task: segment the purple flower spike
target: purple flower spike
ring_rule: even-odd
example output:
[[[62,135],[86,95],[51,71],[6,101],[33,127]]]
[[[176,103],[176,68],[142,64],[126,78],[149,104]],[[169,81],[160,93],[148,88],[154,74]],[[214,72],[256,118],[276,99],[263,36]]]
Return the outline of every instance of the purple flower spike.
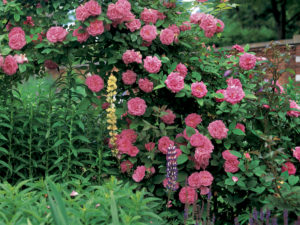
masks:
[[[263,208],[261,208],[260,213],[260,220],[263,221],[264,219],[264,212]]]
[[[285,209],[283,214],[284,216],[284,225],[288,225],[288,210]]]
[[[238,218],[237,216],[234,220],[234,225],[239,225]]]
[[[177,165],[177,158],[176,153],[177,155],[176,146],[169,145],[167,152],[167,173],[166,177],[168,180],[167,185],[167,189],[172,191],[176,191],[177,189],[176,185],[177,181],[177,176],[178,172]]]
[[[255,221],[258,221],[258,213],[256,209],[257,208],[254,208],[253,213],[253,217]]]
[[[277,220],[277,218],[275,217],[273,218],[272,219],[272,225],[278,225]]]
[[[252,217],[250,218],[249,219],[249,223],[250,225],[254,225],[254,221]]]

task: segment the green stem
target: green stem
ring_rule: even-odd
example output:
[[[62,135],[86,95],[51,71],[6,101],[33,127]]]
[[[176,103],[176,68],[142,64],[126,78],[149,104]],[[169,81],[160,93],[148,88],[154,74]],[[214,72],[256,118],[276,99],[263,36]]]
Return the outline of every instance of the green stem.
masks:
[[[28,142],[29,146],[29,177],[32,178],[32,122],[33,114],[33,110],[32,106],[30,106],[30,110],[29,125],[29,138]]]

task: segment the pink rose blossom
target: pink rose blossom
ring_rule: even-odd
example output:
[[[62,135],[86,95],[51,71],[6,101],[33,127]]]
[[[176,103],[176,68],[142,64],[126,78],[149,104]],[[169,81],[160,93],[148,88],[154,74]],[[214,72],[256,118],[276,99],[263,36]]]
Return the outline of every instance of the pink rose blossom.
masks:
[[[179,201],[180,199],[181,203],[186,204],[186,203],[188,204],[192,204],[196,201],[198,200],[198,196],[197,193],[194,188],[190,187],[184,187],[180,190],[179,195]]]
[[[125,160],[127,161],[124,161],[120,164],[121,170],[122,173],[129,172],[133,166],[133,165],[129,160]]]
[[[141,79],[139,79],[138,85],[141,90],[147,93],[150,93],[153,89],[153,82],[150,81],[146,78],[143,79],[142,77]]]
[[[295,117],[299,117],[300,115],[300,107],[295,101],[291,100],[290,101],[290,108],[291,110],[289,111],[287,113],[288,116]],[[297,109],[298,111],[293,110],[291,109]]]
[[[144,166],[138,166],[134,172],[134,175],[133,173],[132,177],[135,182],[140,182],[145,177],[146,167]]]
[[[188,178],[188,185],[193,188],[198,189],[196,188],[200,188],[201,184],[200,178],[201,180],[200,174],[197,172],[195,172],[191,174]]]
[[[238,157],[234,155],[231,153],[230,154],[230,150],[226,150],[222,152],[222,157],[226,160],[237,160],[238,158]]]
[[[278,93],[278,88],[280,90],[280,94],[286,93],[285,92],[285,91],[283,87],[279,82],[277,79],[276,84],[277,87],[274,88],[275,92]],[[274,84],[274,82],[271,83]]]
[[[168,109],[164,112],[168,114],[166,114],[159,118],[164,122],[164,123],[169,125],[174,123],[174,118],[175,120],[176,116],[173,112],[172,110]]]
[[[244,54],[240,56],[239,62],[239,66],[243,69],[246,70],[250,70],[254,68],[256,63],[256,57],[253,55],[248,53],[244,53]]]
[[[298,146],[299,147],[295,147],[295,149],[293,151],[293,155],[300,163],[300,147]]]
[[[230,78],[226,80],[227,84],[229,87],[234,86],[236,86],[242,88],[242,85],[239,79],[235,79],[232,77],[230,77]]]
[[[287,163],[283,164],[281,170],[282,168],[282,172],[288,171],[289,176],[290,175],[294,175],[296,172],[296,168],[293,163],[289,162],[285,162]]]
[[[184,64],[180,63],[176,66],[175,71],[177,72],[184,78],[185,78],[188,72],[188,70],[186,66]]]
[[[73,32],[73,36],[76,37],[77,37],[78,42],[81,43],[86,42],[89,37],[89,36],[88,32],[85,31],[81,25],[80,27],[74,30]]]
[[[8,36],[9,40],[9,47],[14,50],[21,50],[26,44],[25,33],[21,27],[15,27],[9,32]]]
[[[4,73],[8,75],[12,75],[16,73],[18,69],[18,65],[16,60],[13,56],[9,55],[5,58],[2,68]]]
[[[112,4],[112,3],[108,5],[107,13],[107,17],[114,22],[120,23],[121,19],[122,21],[123,16],[122,9],[117,7],[116,4]]]
[[[55,26],[57,27],[52,27],[47,31],[46,36],[49,42],[53,43],[62,42],[64,41],[68,33],[63,27],[61,27]]]
[[[206,96],[207,92],[208,92],[205,84],[201,81],[202,82],[198,82],[192,83],[191,87],[192,95],[198,98],[202,98],[202,97]]]
[[[90,24],[88,28],[87,29],[88,34],[92,35],[93,36],[101,35],[104,31],[104,28],[103,21],[99,20],[95,20],[95,21],[90,22]]]
[[[145,25],[145,27],[144,25],[140,31],[140,34],[143,40],[150,43],[156,38],[157,34],[156,26],[154,25]]]
[[[242,130],[245,134],[245,126],[243,124],[239,123],[237,123],[235,128],[238,129]]]
[[[213,138],[221,140],[227,137],[228,130],[225,125],[221,120],[217,120],[212,122],[211,122],[208,127],[208,130],[210,134]]]
[[[147,107],[146,102],[142,99],[138,97],[137,97],[129,100],[127,104],[128,108],[128,113],[131,115],[138,116],[142,116],[146,111]]]
[[[201,116],[195,113],[191,113],[193,114],[189,114],[185,119],[185,122],[187,126],[195,128],[202,122],[202,120]]]
[[[144,8],[143,13],[142,11],[140,18],[147,24],[151,24],[149,23],[155,24],[158,18],[157,11],[158,10]]]
[[[131,63],[135,62],[140,64],[141,62],[142,64],[142,56],[140,52],[136,52],[133,50],[128,50],[123,54],[122,58],[124,63],[127,65],[130,63]]]
[[[200,25],[199,25],[201,29],[203,29],[205,32],[205,36],[210,38],[211,37],[215,34],[217,30],[217,26],[215,18],[211,15],[210,14],[206,14],[202,16]]]
[[[100,15],[102,11],[101,7],[97,1],[91,0],[89,1],[84,4],[84,6],[88,12],[91,16],[96,16]]]
[[[174,146],[174,142],[173,141],[168,138],[170,137],[164,136],[160,138],[158,142],[158,150],[164,154],[167,154],[168,148],[171,146],[169,145]]]
[[[57,63],[56,63],[51,60],[46,60],[45,59],[44,64],[47,69],[57,69],[58,67]]]
[[[237,86],[229,86],[225,91],[224,96],[225,101],[230,103],[233,104],[239,103],[245,96],[245,94],[242,88]]]
[[[130,129],[124,129],[126,130],[121,130],[123,131],[119,134],[119,138],[123,138],[127,139],[132,143],[136,142],[137,136],[136,132],[134,130]]]
[[[223,94],[223,95],[225,98],[225,94],[226,90],[222,89],[218,90],[217,89],[216,93],[220,93]],[[223,102],[224,100],[224,98],[223,98],[219,98],[215,97],[216,102]]]
[[[202,186],[200,188],[200,194],[203,195],[207,195],[210,191],[210,189],[208,187]]]
[[[194,136],[200,138],[200,142],[199,139],[197,142],[196,139],[194,144],[197,145],[196,152],[199,151],[203,151],[207,153],[211,153],[213,151],[214,147],[211,142],[206,136],[202,135],[201,136],[197,134],[196,135],[198,136]],[[196,159],[197,161],[197,155],[195,155]]]
[[[176,72],[172,72],[172,73],[168,75],[167,80],[166,78],[165,83],[170,90],[174,93],[176,93],[180,91],[184,88],[184,79],[180,74]]]
[[[200,171],[199,173],[200,185],[203,186],[210,186],[212,183],[214,178],[213,177],[211,173],[207,171]]]
[[[31,16],[27,16],[26,18],[26,22],[25,20],[24,23],[25,25],[29,25],[33,27],[35,25],[33,19],[32,21],[32,17]]]
[[[203,135],[199,133],[195,133],[197,134],[193,134],[190,138],[190,144],[194,147],[199,147],[203,145],[204,144],[204,140],[203,139],[207,138]]]
[[[184,21],[180,27],[180,30],[183,31],[191,30],[191,23],[189,21],[185,21],[185,23]]]
[[[203,13],[193,13],[195,14],[191,14],[190,18],[190,22],[194,24],[199,24],[201,23],[201,19],[206,15]]]
[[[225,25],[224,25],[223,21],[219,20],[221,19],[216,19],[217,26],[216,33],[218,33],[223,32],[224,28]]]
[[[237,182],[239,180],[238,177],[234,176],[232,176],[232,180],[235,182]]]
[[[169,25],[168,29],[171,29],[173,31],[175,36],[178,36],[180,34],[180,30],[178,26],[175,24],[171,24],[173,25]]]
[[[146,150],[150,152],[151,151],[155,148],[155,143],[153,142],[148,142],[150,143],[146,143],[145,146]]]
[[[251,157],[249,153],[244,153],[245,158],[249,160],[250,162],[251,158]]]
[[[239,168],[238,166],[240,162],[236,159],[231,159],[233,160],[226,160],[224,164],[225,172],[235,173],[236,172],[240,169]]]
[[[164,29],[163,29],[160,34],[160,39],[162,44],[167,45],[171,45],[173,43],[175,36],[174,32],[172,32],[174,31],[168,28]]]
[[[125,23],[126,27],[132,32],[133,32],[140,29],[141,27],[141,23],[139,19],[135,19],[129,22]]]
[[[95,74],[91,75],[93,76],[88,76],[86,79],[85,83],[92,92],[98,92],[104,88],[104,82],[102,78],[99,75]]]
[[[124,84],[129,85],[131,85],[135,83],[137,75],[134,71],[130,70],[126,70],[128,71],[122,73],[122,82],[123,80]]]
[[[233,45],[231,49],[238,51],[239,53],[244,52],[244,48],[241,46],[236,44],[234,45]]]
[[[158,11],[157,12],[157,16],[159,20],[163,20],[167,17],[166,16],[165,14]]]
[[[90,14],[85,6],[81,5],[80,6],[76,8],[75,12],[76,14],[76,18],[78,21],[82,21],[82,22],[86,20],[90,15]]]
[[[160,71],[161,65],[162,65],[160,60],[155,56],[154,57],[150,56],[147,56],[144,60],[144,68],[150,73],[158,73]]]
[[[209,149],[203,148],[196,148],[194,159],[193,161],[195,162],[195,168],[198,170],[202,168],[203,169],[207,169],[205,168],[209,165],[209,161],[211,157],[211,152],[213,152]]]
[[[27,64],[28,60],[25,54],[21,54],[19,55],[15,54],[14,57],[16,60],[18,64],[22,64],[26,62]]]

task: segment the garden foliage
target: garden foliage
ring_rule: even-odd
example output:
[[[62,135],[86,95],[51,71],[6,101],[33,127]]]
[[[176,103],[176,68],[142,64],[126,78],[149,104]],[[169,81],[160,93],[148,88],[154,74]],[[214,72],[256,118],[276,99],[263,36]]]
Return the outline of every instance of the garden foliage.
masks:
[[[257,57],[249,51],[249,46],[234,46],[231,50],[219,49],[204,44],[208,41],[212,41],[222,35],[224,24],[218,17],[222,12],[232,7],[229,3],[216,1],[196,1],[192,3],[177,4],[173,2],[149,1],[68,1],[64,0],[33,2],[17,0],[0,3],[0,13],[7,16],[0,21],[4,29],[0,31],[1,51],[0,63],[1,95],[0,172],[4,180],[15,182],[21,179],[33,178],[56,173],[61,180],[83,177],[101,182],[103,177],[113,174],[136,183],[138,188],[145,187],[156,196],[165,201],[168,210],[160,215],[174,224],[181,224],[184,220],[183,207],[210,195],[211,212],[217,216],[216,224],[231,223],[236,216],[242,222],[247,221],[254,207],[287,208],[293,217],[299,214],[299,175],[300,147],[299,136],[300,110],[292,83],[286,89],[277,82],[281,74],[288,71],[279,71],[278,67],[281,61],[290,59],[288,53],[280,53],[273,44],[266,51],[267,58]],[[61,74],[47,94],[25,105],[17,89],[18,84],[32,76],[41,78],[47,74],[46,68],[56,70]],[[191,14],[187,7],[200,6],[201,13]],[[176,146],[176,152],[170,152],[170,146]],[[266,81],[266,74],[272,77]]]

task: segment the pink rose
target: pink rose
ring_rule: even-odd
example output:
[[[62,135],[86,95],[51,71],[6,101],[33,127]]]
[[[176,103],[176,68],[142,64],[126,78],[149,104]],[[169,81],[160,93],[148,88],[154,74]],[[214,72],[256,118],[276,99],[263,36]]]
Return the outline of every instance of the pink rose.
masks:
[[[293,117],[298,117],[300,116],[300,107],[295,101],[291,100],[290,101],[290,108],[291,110],[287,112],[287,115]],[[291,109],[295,109],[299,110],[299,111],[295,111]]]
[[[204,145],[206,140],[204,140],[204,139],[208,138],[203,135],[199,133],[195,133],[197,134],[193,134],[190,138],[190,144],[194,147],[198,147],[203,146],[203,143]]]
[[[76,37],[77,37],[78,42],[81,43],[86,42],[89,37],[89,36],[88,32],[85,31],[81,25],[80,27],[74,30],[73,32],[73,36]]]
[[[168,28],[164,29],[163,29],[160,34],[160,39],[162,44],[167,45],[171,45],[173,43],[175,36],[174,32],[172,32],[174,31]]]
[[[95,20],[95,21],[90,22],[90,24],[88,28],[87,29],[88,34],[92,35],[93,36],[101,35],[104,31],[104,28],[103,21],[99,20]]]
[[[224,95],[223,96],[225,97],[225,94],[226,90],[222,89],[218,90],[217,89],[216,93],[220,93]],[[215,98],[216,102],[223,102],[224,100],[224,98],[218,98],[217,97]]]
[[[180,199],[181,203],[186,204],[193,204],[194,202],[198,200],[198,197],[197,193],[194,188],[190,187],[184,187],[180,190],[179,195],[179,201]]]
[[[299,162],[300,160],[300,147],[298,146],[299,147],[295,147],[295,149],[293,151],[293,155]]]
[[[173,112],[172,110],[168,109],[164,112],[167,113],[161,117],[160,118],[164,123],[169,125],[174,123],[174,118],[175,120],[176,116]]]
[[[288,171],[289,176],[290,175],[294,175],[296,172],[296,168],[293,163],[289,162],[287,162],[281,166],[283,167],[281,168],[282,172]]]
[[[140,17],[142,21],[143,21],[147,24],[151,24],[149,23],[155,24],[158,18],[157,11],[158,10],[144,8],[143,12],[142,12]]]
[[[107,17],[111,20],[113,21],[117,21],[119,24],[120,22],[123,17],[122,9],[116,6],[116,4],[112,4],[112,3],[108,5],[107,13]]]
[[[126,130],[121,130],[123,131],[119,134],[120,138],[124,138],[127,139],[132,143],[136,142],[137,136],[136,132],[134,130],[130,129],[124,129]]]
[[[219,20],[221,19],[216,19],[217,29],[216,28],[216,33],[218,33],[223,32],[224,28],[225,25],[224,25],[223,21]]]
[[[203,186],[210,186],[212,183],[214,178],[213,177],[210,172],[206,171],[200,171],[199,173],[200,185]]]
[[[188,177],[188,185],[193,188],[196,188],[194,189],[200,188],[201,184],[200,178],[201,180],[200,173],[196,172],[193,173]]]
[[[235,182],[237,182],[239,180],[238,177],[234,176],[232,176],[232,180]]]
[[[122,58],[123,62],[127,65],[130,63],[131,63],[135,62],[140,64],[141,62],[142,64],[142,56],[140,52],[136,52],[133,50],[128,50],[123,54]]]
[[[144,60],[144,68],[150,73],[158,73],[160,71],[161,65],[162,65],[160,60],[155,56],[154,57],[150,56],[147,56]]]
[[[85,83],[92,92],[98,92],[104,88],[104,82],[102,78],[99,75],[95,74],[91,75],[93,76],[88,76],[86,79]]]
[[[235,128],[238,129],[242,130],[245,134],[245,126],[243,124],[239,123],[237,123]]]
[[[146,150],[150,152],[151,151],[155,148],[155,143],[153,142],[148,142],[150,143],[146,143],[145,146]]]
[[[231,49],[238,51],[239,53],[244,52],[244,48],[241,46],[236,44],[234,45],[233,45]]]
[[[132,157],[134,157],[139,153],[139,149],[135,146],[131,145],[127,150],[125,153]]]
[[[26,44],[25,33],[21,27],[15,27],[9,32],[8,36],[9,40],[9,47],[14,50],[21,50]]]
[[[47,31],[46,36],[49,42],[53,43],[62,42],[64,41],[68,33],[63,27],[55,26],[57,27],[52,27]]]
[[[166,78],[165,83],[170,90],[174,93],[176,93],[180,91],[184,88],[184,79],[180,74],[176,72],[172,72],[172,73],[168,75],[167,80]]]
[[[5,58],[2,68],[5,74],[10,75],[12,75],[16,73],[18,69],[18,65],[16,60],[13,56],[9,55]]]
[[[146,167],[144,166],[138,166],[134,172],[134,175],[133,173],[132,177],[135,182],[140,182],[145,176]]]
[[[146,78],[143,79],[142,77],[141,79],[139,79],[138,85],[141,90],[147,93],[151,92],[153,89],[153,82],[150,81]]]
[[[141,23],[139,19],[135,19],[129,22],[125,23],[126,27],[132,32],[136,31],[136,30],[140,29],[141,25]]]
[[[239,168],[238,166],[240,162],[236,159],[232,159],[230,160],[226,160],[224,164],[225,172],[235,173],[236,172],[240,169]]]
[[[131,85],[135,83],[137,75],[134,71],[130,70],[126,70],[128,71],[122,73],[122,82],[123,80],[124,84],[129,85]]]
[[[210,191],[210,189],[208,187],[202,186],[200,188],[200,194],[203,195],[207,195]]]
[[[14,57],[16,60],[18,64],[22,64],[26,62],[27,64],[28,60],[25,54],[21,54],[19,55],[15,54]]]
[[[162,152],[163,154],[167,154],[168,148],[171,146],[169,145],[174,146],[174,142],[173,141],[168,138],[170,137],[164,136],[160,138],[158,142],[158,150]]]
[[[209,161],[211,157],[211,152],[209,149],[203,148],[196,148],[195,155],[193,160],[195,163],[195,168],[198,170],[202,168],[203,169],[204,169],[209,165]]]
[[[120,164],[121,170],[122,173],[129,172],[133,166],[133,165],[129,160],[125,160],[127,161],[124,161]]]
[[[185,21],[185,23],[184,21],[180,27],[179,27],[181,31],[184,31],[191,30],[191,23],[189,21]]]
[[[225,101],[230,103],[233,104],[239,103],[245,96],[245,94],[242,88],[237,86],[228,86],[226,90],[225,91],[224,96]]]
[[[230,150],[226,150],[222,152],[222,157],[226,160],[237,160],[238,158],[238,157],[234,155],[231,153],[230,154]]]
[[[230,77],[230,78],[226,80],[227,84],[229,87],[232,86],[236,86],[242,88],[242,85],[239,79],[233,79],[233,77]]]
[[[195,14],[191,14],[190,18],[190,22],[194,24],[199,24],[201,23],[201,19],[206,15],[203,13],[193,13]]]
[[[202,120],[201,116],[195,113],[191,113],[193,114],[189,114],[185,119],[185,122],[187,126],[195,128],[202,122]]]
[[[249,160],[250,162],[251,158],[251,157],[249,153],[244,153],[245,158]]]
[[[225,125],[221,120],[217,120],[212,122],[211,122],[208,127],[208,130],[210,134],[213,138],[221,140],[227,137],[228,130]]]
[[[90,15],[90,14],[85,6],[81,5],[80,6],[76,8],[75,12],[76,16],[76,18],[78,21],[82,21],[82,22],[86,20]]]
[[[191,87],[192,95],[198,98],[202,98],[202,97],[206,96],[207,92],[208,92],[205,84],[201,81],[202,82],[198,82],[192,83]]]
[[[163,20],[167,17],[166,16],[165,14],[158,11],[157,12],[157,16],[159,20]]]
[[[91,16],[97,16],[101,14],[102,10],[100,5],[99,5],[97,1],[91,0],[87,2],[84,5],[84,6],[88,12]]]
[[[242,69],[246,70],[250,70],[254,68],[256,63],[256,57],[253,55],[248,53],[244,53],[244,54],[240,56],[239,61],[239,65]]]
[[[143,40],[150,43],[156,38],[157,34],[156,26],[152,25],[145,25],[145,27],[144,25],[140,31],[140,34]]]
[[[200,28],[204,30],[205,32],[205,36],[209,38],[213,36],[216,32],[217,30],[217,26],[216,22],[215,17],[209,14],[206,14],[201,17],[201,19]]]
[[[127,104],[128,108],[128,112],[130,115],[139,116],[143,115],[146,111],[147,106],[144,100],[138,97],[137,97],[129,100]]]
[[[184,64],[180,63],[176,66],[175,71],[177,72],[184,78],[185,78],[188,72],[188,70],[186,66]]]
[[[169,25],[168,29],[171,29],[173,31],[175,36],[178,36],[180,34],[180,30],[178,26],[175,24],[171,24],[173,25]]]

